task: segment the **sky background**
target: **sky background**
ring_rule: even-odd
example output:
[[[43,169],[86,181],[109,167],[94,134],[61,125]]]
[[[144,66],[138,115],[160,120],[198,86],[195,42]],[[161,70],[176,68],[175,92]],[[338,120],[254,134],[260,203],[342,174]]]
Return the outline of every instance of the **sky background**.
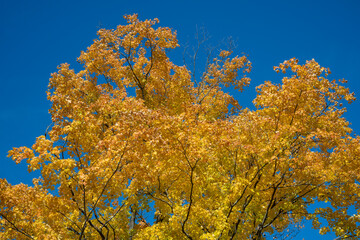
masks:
[[[139,1],[95,1],[91,0],[83,1],[70,0],[56,1],[23,0],[11,1],[0,0],[0,102],[1,106],[0,117],[0,178],[5,178],[12,184],[24,183],[31,184],[31,179],[38,174],[28,174],[25,162],[17,165],[7,158],[7,153],[12,147],[31,146],[34,142],[36,137],[45,133],[47,126],[51,123],[48,111],[50,104],[45,97],[50,74],[57,71],[57,65],[66,62],[77,68],[76,59],[81,51],[90,46],[99,28],[114,28],[120,24],[124,24],[123,15],[138,13],[141,20],[156,18],[160,20],[159,26],[165,26],[177,31],[180,46],[189,45],[189,50],[193,46],[196,29],[204,28],[210,37],[208,44],[217,45],[230,37],[235,40],[238,54],[245,53],[253,64],[253,69],[250,75],[252,82],[245,92],[237,96],[242,106],[251,108],[251,102],[255,95],[255,87],[266,81],[280,82],[283,75],[274,73],[273,67],[286,60],[296,56],[302,63],[313,58],[323,66],[332,69],[331,79],[346,78],[351,91],[360,97],[360,1],[354,0],[271,1],[267,0],[207,1],[199,0]],[[360,100],[348,106],[346,117],[358,135],[360,132]],[[313,239],[318,236],[307,224],[305,228],[295,239]],[[171,51],[175,63],[182,65],[182,49]],[[320,236],[320,239],[333,239],[335,236]]]

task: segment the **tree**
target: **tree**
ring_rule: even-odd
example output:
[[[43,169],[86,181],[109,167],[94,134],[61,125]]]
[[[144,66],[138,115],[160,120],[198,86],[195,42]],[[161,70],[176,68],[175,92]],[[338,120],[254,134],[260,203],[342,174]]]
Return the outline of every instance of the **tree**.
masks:
[[[256,110],[241,108],[237,100],[225,91],[232,87],[241,92],[251,81],[244,75],[251,70],[251,64],[245,56],[231,57],[232,51],[223,51],[209,63],[201,78],[195,79],[186,66],[178,66],[171,62],[167,54],[169,50],[178,46],[175,32],[168,28],[153,28],[158,20],[139,21],[136,15],[125,16],[128,24],[112,30],[98,30],[99,37],[78,59],[84,69],[77,73],[67,64],[62,64],[50,80],[48,98],[51,102],[52,125],[46,135],[38,137],[32,147],[15,148],[8,153],[17,163],[27,158],[29,171],[39,170],[42,177],[33,180],[33,186],[9,184],[4,178],[0,182],[0,239],[263,239],[274,233],[280,233],[306,219],[324,234],[331,230],[342,239],[360,237],[359,218],[360,137],[354,135],[344,116],[343,103],[355,100],[354,95],[342,84],[346,81],[331,81],[326,78],[330,72],[313,60],[300,65],[297,59],[290,59],[274,69],[279,72],[292,72],[283,78],[281,84],[266,82],[258,87],[254,102]],[[315,202],[328,202],[332,206],[320,205],[312,213],[308,207]],[[350,206],[356,209],[356,214],[352,215],[347,211]]]

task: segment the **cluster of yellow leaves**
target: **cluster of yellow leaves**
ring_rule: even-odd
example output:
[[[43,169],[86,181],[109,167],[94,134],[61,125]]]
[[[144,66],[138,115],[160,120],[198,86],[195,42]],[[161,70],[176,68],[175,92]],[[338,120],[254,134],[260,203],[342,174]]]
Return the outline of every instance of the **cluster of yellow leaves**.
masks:
[[[244,74],[250,71],[252,65],[245,56],[230,58],[231,51],[222,51],[207,68],[201,79],[191,79],[191,73],[186,67],[173,64],[167,56],[167,50],[178,46],[175,33],[168,28],[153,28],[158,20],[139,21],[136,15],[126,16],[128,24],[112,30],[99,30],[99,39],[78,57],[85,69],[77,73],[64,63],[50,80],[48,96],[53,105],[50,111],[53,123],[48,135],[38,137],[32,148],[15,148],[8,154],[17,162],[27,158],[29,171],[40,170],[41,175],[32,188],[22,184],[13,186],[1,179],[0,186],[0,238],[5,239],[247,239],[263,239],[264,235],[285,230],[289,225],[299,223],[305,218],[313,220],[314,226],[320,229],[319,217],[328,220],[328,227],[321,227],[321,233],[333,231],[340,236],[360,236],[359,218],[349,216],[346,210],[352,206],[359,213],[360,138],[353,135],[348,123],[342,116],[345,110],[341,105],[344,100],[350,102],[356,99],[340,82],[326,79],[328,71],[312,60],[301,66],[296,59],[287,60],[274,70],[286,72],[289,68],[294,75],[283,79],[282,84],[277,85],[267,82],[258,87],[258,94],[254,102],[256,110],[240,109],[234,97],[224,92],[223,87],[233,87],[241,91],[251,81]],[[315,201],[329,201],[334,208],[320,208],[314,213],[309,213],[306,208]],[[132,86],[136,89],[136,96],[127,93]],[[237,114],[231,112],[231,107],[237,108]]]

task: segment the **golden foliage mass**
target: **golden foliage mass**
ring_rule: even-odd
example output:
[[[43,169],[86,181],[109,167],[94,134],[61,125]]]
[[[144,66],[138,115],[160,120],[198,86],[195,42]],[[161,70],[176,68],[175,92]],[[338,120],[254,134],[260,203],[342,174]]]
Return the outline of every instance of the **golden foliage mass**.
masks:
[[[60,65],[57,73],[52,74],[47,98],[53,103],[50,111],[53,122],[47,136],[39,136],[32,147],[15,148],[8,153],[16,162],[27,159],[29,171],[39,170],[42,177],[33,181],[33,186],[11,185],[4,179],[0,181],[0,239],[262,239],[273,233],[279,233],[305,219],[313,221],[313,225],[323,234],[332,230],[338,237],[360,237],[359,220],[360,138],[354,135],[343,115],[342,103],[355,100],[354,95],[342,85],[344,81],[327,80],[329,72],[312,59],[301,66],[296,59],[290,59],[274,69],[279,72],[292,72],[288,77],[284,77],[281,84],[266,82],[257,88],[257,96],[254,101],[257,110],[241,109],[237,100],[223,89],[231,87],[242,91],[251,81],[244,74],[250,72],[251,64],[245,56],[231,57],[232,51],[223,51],[211,61],[200,79],[195,79],[187,66],[177,66],[169,59],[167,50],[178,47],[176,33],[169,28],[155,27],[158,19],[141,21],[134,15],[126,16],[127,24],[112,30],[99,30],[99,37],[78,59],[84,69],[77,73],[67,64]],[[312,213],[307,208],[316,201],[331,203],[331,207],[319,207]],[[128,93],[131,88],[136,88],[136,97]],[[355,216],[346,210],[351,207],[355,209]],[[321,219],[329,221],[324,225],[319,224]]]

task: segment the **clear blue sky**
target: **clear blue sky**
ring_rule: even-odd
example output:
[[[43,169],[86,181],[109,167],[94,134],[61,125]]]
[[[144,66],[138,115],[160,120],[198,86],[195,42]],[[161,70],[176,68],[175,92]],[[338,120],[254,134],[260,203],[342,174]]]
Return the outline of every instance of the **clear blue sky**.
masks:
[[[177,31],[181,46],[193,41],[196,27],[204,27],[211,37],[210,42],[215,45],[231,35],[236,41],[239,54],[245,52],[253,63],[253,70],[251,74],[252,82],[242,100],[245,107],[250,105],[255,92],[255,87],[267,80],[280,81],[281,75],[275,74],[272,69],[281,62],[292,57],[299,58],[302,63],[313,58],[323,66],[331,68],[332,73],[331,78],[344,78],[349,81],[347,86],[360,97],[360,0],[329,0],[279,1],[259,0],[205,1],[201,0],[135,1],[122,1],[64,0],[60,1],[42,0],[27,1],[23,0],[12,1],[0,0],[0,7],[0,77],[1,81],[0,96],[1,107],[0,116],[0,178],[6,178],[12,185],[21,182],[30,184],[34,175],[29,175],[25,164],[16,165],[5,156],[12,147],[31,146],[37,136],[42,135],[50,123],[48,111],[50,104],[46,99],[46,91],[50,73],[55,72],[58,65],[65,62],[74,64],[81,51],[86,49],[96,37],[96,31],[100,28],[114,28],[119,24],[124,24],[123,15],[127,14],[138,13],[140,19],[159,18],[161,26],[168,26]],[[346,116],[356,133],[360,133],[360,100],[349,106]],[[315,233],[307,228],[303,233],[298,235],[296,239],[315,239]],[[333,239],[322,235],[321,239]],[[182,50],[172,52],[180,55]],[[178,56],[178,64],[183,64]]]

